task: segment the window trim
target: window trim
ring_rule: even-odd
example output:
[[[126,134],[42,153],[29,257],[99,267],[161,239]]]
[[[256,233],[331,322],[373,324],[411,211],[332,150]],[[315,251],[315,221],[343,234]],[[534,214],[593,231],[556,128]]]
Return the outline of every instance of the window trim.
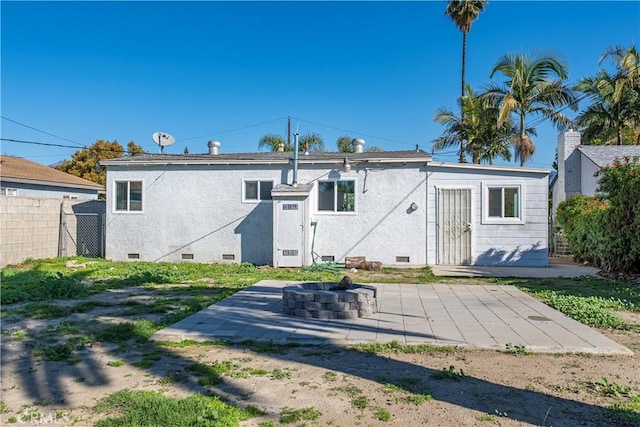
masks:
[[[252,179],[247,178],[242,180],[242,186],[241,190],[242,196],[242,203],[257,204],[262,202],[271,203],[273,202],[273,199],[260,199],[260,182],[270,182],[272,185],[272,191],[275,186],[275,180],[269,179],[262,179],[258,178]],[[258,199],[247,199],[246,194],[246,182],[258,182]]]
[[[503,183],[499,182],[482,182],[482,224],[525,224],[525,218],[524,193],[525,185],[520,182],[507,182]],[[499,217],[489,217],[489,190],[494,189],[510,189],[514,188],[518,190],[518,198],[519,216],[511,218]],[[501,204],[502,209],[504,212],[504,202],[502,199]]]
[[[145,188],[145,184],[143,179],[115,179],[112,181],[113,185],[113,194],[112,203],[113,201],[112,211],[113,213],[124,214],[139,214],[144,213],[145,198],[144,193]],[[141,210],[130,210],[130,206],[129,187],[131,182],[141,182]],[[127,209],[123,210],[117,209],[117,184],[127,182],[128,195],[127,193]]]
[[[357,195],[357,180],[352,178],[350,179],[331,179],[319,180],[317,181],[318,185],[315,186],[315,196],[316,200],[315,205],[315,212],[320,215],[354,215],[358,213],[358,207],[359,203]],[[339,182],[353,182],[354,188],[354,211],[337,211],[337,191],[335,191]],[[325,182],[330,182],[334,183],[334,211],[326,210],[320,210],[319,206],[320,202],[319,191],[319,184]]]

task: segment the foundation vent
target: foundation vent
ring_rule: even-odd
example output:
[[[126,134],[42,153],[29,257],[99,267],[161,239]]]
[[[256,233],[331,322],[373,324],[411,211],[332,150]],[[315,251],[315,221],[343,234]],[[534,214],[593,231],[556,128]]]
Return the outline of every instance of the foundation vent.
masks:
[[[395,261],[396,259],[396,263],[409,263],[410,261],[410,257],[408,256],[396,256]]]
[[[334,262],[335,260],[335,256],[331,255],[324,255],[326,256],[321,256],[321,260],[324,262]]]
[[[194,258],[194,254],[188,253],[183,253],[181,256],[183,260],[193,260]]]
[[[138,253],[128,253],[127,258],[130,259],[140,259],[140,254]]]
[[[222,256],[222,260],[227,261],[234,261],[235,259],[235,254],[223,254]]]

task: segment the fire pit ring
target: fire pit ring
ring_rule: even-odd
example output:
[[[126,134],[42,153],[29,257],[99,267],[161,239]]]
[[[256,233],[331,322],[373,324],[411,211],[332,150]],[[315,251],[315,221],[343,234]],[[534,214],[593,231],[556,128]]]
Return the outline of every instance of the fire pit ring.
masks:
[[[307,282],[283,287],[283,310],[284,314],[305,318],[311,318],[324,320],[333,319],[351,319],[369,316],[377,312],[377,288],[367,285],[353,284],[344,290],[338,290],[339,282]]]

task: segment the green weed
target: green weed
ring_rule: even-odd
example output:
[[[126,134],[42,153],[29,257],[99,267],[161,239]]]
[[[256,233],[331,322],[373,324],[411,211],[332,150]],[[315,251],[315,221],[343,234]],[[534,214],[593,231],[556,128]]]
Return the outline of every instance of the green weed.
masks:
[[[521,345],[515,345],[511,343],[507,343],[505,346],[505,351],[506,353],[518,356],[519,355],[527,355],[534,354],[525,347],[527,346]]]
[[[272,371],[271,378],[273,380],[280,380],[287,379],[291,378],[291,372],[289,369],[285,368],[283,369],[276,369]]]
[[[600,394],[607,397],[614,397],[618,398],[625,397],[632,397],[632,388],[628,386],[625,386],[615,381],[610,381],[603,377],[598,381],[590,383],[590,387],[595,391]]]
[[[358,409],[363,410],[367,408],[369,404],[369,400],[366,396],[362,395],[351,401],[352,406],[353,406]]]
[[[286,407],[281,410],[280,416],[280,423],[284,424],[288,424],[301,421],[315,421],[323,414],[316,409],[312,407],[308,407],[300,409],[294,409]]]
[[[439,371],[437,371],[431,374],[431,377],[435,379],[445,379],[458,380],[465,375],[463,370],[459,368],[459,371],[455,372],[455,368],[452,364],[449,368],[445,368]]]
[[[377,409],[373,414],[375,418],[381,421],[387,422],[391,419],[391,415],[389,411],[385,409]]]
[[[113,360],[115,361],[111,361],[107,362],[107,365],[111,367],[120,367],[125,365],[126,364],[122,361],[118,360]]]
[[[338,376],[336,372],[330,371],[328,371],[324,373],[322,377],[324,381],[329,382],[334,382],[336,381]]]
[[[360,351],[368,353],[383,354],[391,353],[398,354],[422,354],[445,353],[451,353],[455,352],[455,348],[450,346],[435,346],[430,344],[416,345],[411,345],[401,344],[395,340],[388,343],[375,343],[369,344],[369,343],[353,345],[351,348]]]
[[[161,328],[151,321],[142,319],[109,326],[96,333],[94,338],[98,341],[119,342],[125,342],[130,339],[134,339],[139,342],[147,341],[150,336]]]

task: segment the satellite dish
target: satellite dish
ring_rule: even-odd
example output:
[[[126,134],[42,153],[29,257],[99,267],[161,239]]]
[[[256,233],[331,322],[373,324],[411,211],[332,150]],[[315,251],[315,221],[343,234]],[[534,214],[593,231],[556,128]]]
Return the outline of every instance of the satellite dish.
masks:
[[[161,132],[153,132],[152,137],[153,141],[160,146],[160,150],[162,154],[163,148],[172,144],[175,143],[175,138],[171,135],[167,133]]]

